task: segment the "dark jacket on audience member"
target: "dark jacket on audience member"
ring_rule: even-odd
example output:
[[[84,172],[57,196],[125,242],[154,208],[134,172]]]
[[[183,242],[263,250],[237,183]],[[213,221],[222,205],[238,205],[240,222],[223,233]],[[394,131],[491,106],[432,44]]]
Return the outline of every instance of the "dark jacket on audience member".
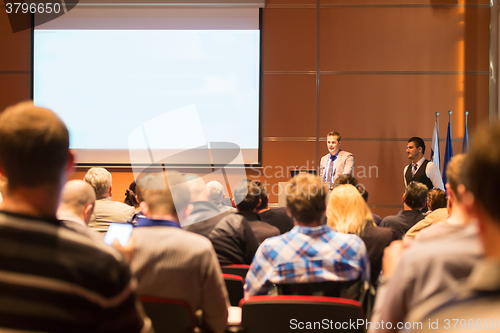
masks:
[[[262,221],[260,216],[256,213],[252,212],[239,212],[236,214],[243,216],[248,221],[253,232],[256,238],[259,245],[267,238],[280,235],[279,229],[271,225],[265,221]]]
[[[398,241],[399,239],[400,241],[407,231],[415,224],[424,218],[424,215],[420,211],[416,210],[401,210],[397,215],[393,215],[385,217],[380,224],[380,227],[389,227],[393,228],[396,233]]]
[[[211,241],[217,254],[220,265],[237,264],[245,264],[250,265],[258,247],[258,243],[247,220],[242,215],[236,214],[229,214],[218,222],[209,234],[208,237]]]
[[[193,208],[191,214],[187,217],[185,221],[180,221],[183,228],[193,224],[196,224],[202,221],[206,221],[212,218],[219,216],[218,220],[222,219],[221,214],[223,214],[217,207],[216,205],[210,202],[206,201],[196,201],[192,202]],[[226,214],[222,215],[225,216]]]
[[[391,242],[397,238],[395,231],[391,228],[383,228],[375,226],[370,220],[366,225],[360,237],[365,243],[370,261],[370,275],[372,284],[376,285],[382,266],[382,259],[384,250]]]
[[[266,222],[273,226],[277,227],[282,235],[283,234],[291,230],[294,226],[294,222],[293,218],[288,215],[285,207],[281,207],[277,208],[272,208],[268,210],[259,213],[261,220]]]

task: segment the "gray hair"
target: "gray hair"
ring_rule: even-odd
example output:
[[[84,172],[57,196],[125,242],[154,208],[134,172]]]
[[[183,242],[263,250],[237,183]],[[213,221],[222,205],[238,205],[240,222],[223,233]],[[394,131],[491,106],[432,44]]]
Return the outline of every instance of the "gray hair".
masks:
[[[215,204],[219,204],[222,202],[224,194],[224,190],[223,185],[216,181],[211,181],[206,185],[206,189],[208,197],[208,201],[209,201]]]
[[[90,168],[84,178],[84,180],[88,183],[94,188],[97,199],[105,198],[109,196],[109,194],[112,182],[112,177],[110,173],[106,169],[102,168]]]

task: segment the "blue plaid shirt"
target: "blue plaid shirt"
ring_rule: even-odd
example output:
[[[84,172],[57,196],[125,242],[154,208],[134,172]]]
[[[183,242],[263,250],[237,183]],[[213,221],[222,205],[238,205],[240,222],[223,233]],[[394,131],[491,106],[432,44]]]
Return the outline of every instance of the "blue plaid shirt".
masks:
[[[262,243],[256,253],[246,278],[245,291],[245,297],[262,294],[267,294],[272,284],[285,283],[304,283],[330,281],[340,281],[357,280],[360,276],[365,280],[369,281],[370,265],[365,244],[358,236],[336,232],[326,225],[316,227],[295,226],[291,231],[279,236],[269,238]]]

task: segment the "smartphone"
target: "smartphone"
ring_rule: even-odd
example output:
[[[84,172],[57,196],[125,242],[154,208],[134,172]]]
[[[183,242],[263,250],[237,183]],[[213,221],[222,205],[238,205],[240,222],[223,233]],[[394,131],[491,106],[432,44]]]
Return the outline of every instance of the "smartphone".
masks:
[[[104,237],[104,242],[111,246],[116,238],[122,246],[126,246],[127,242],[131,235],[133,229],[133,225],[126,223],[111,223]]]

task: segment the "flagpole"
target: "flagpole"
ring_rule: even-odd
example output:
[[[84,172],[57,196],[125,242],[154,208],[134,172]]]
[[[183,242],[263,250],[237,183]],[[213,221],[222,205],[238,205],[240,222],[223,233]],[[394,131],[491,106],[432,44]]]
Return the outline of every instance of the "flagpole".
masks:
[[[435,112],[436,120],[438,135],[438,139],[439,137],[439,117],[440,113],[439,112]]]
[[[452,119],[451,121],[452,115],[452,111],[450,111],[452,110],[448,111],[449,116],[449,120],[450,126],[451,127]],[[450,129],[450,136],[451,134],[451,128]]]

